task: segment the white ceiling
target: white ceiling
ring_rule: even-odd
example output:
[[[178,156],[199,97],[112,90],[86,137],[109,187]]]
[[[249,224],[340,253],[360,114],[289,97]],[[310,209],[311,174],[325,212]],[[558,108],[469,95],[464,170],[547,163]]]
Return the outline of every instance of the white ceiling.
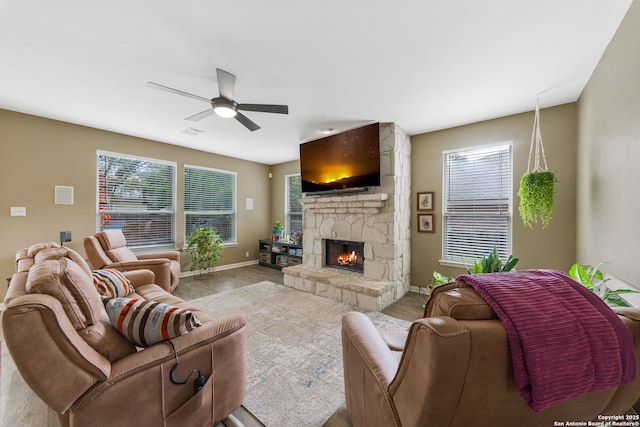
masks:
[[[297,159],[299,143],[322,137],[321,128],[344,130],[373,121],[396,122],[411,135],[533,110],[539,93],[541,108],[576,101],[633,0],[336,0],[314,1],[113,0],[107,1],[69,0],[0,0],[0,108],[7,109],[268,164]],[[207,98],[218,97],[216,67],[237,75],[235,98],[240,103],[288,104],[289,115],[248,112],[244,113],[263,128],[252,133],[235,120],[211,116],[194,123],[183,119],[208,108],[207,103],[146,87],[148,80]],[[182,131],[190,127],[205,131],[197,136],[187,136]]]

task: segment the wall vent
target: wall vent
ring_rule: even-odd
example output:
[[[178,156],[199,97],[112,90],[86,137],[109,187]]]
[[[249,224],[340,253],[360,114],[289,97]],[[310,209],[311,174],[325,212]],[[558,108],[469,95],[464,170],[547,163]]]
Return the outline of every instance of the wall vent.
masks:
[[[197,136],[205,131],[203,130],[202,130],[190,127],[188,127],[181,131],[181,133],[191,136]]]

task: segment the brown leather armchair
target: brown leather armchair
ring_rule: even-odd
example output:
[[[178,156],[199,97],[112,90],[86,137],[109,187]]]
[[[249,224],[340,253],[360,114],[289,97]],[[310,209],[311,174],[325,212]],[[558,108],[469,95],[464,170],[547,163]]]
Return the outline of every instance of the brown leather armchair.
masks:
[[[92,236],[84,237],[84,247],[89,263],[93,269],[113,268],[123,271],[143,269],[151,270],[155,275],[155,283],[169,292],[173,291],[179,283],[180,267],[180,252],[171,250],[151,252],[133,253],[126,245],[126,238],[120,229],[110,229],[99,232]]]
[[[516,389],[506,331],[494,312],[474,290],[463,283],[456,282],[435,288],[426,306],[425,317],[414,322],[407,333],[390,334],[378,331],[364,314],[355,312],[347,313],[343,318],[342,336],[346,402],[354,427],[391,426],[416,427],[446,426],[451,427],[490,427],[511,425],[536,427],[554,425],[554,421],[587,421],[597,419],[598,415],[621,415],[631,408],[640,395],[640,380],[616,388],[579,396],[538,412],[531,410]],[[622,319],[632,334],[637,358],[640,354],[640,309],[626,309]]]
[[[128,275],[136,291],[126,298],[150,299],[193,311],[202,325],[183,335],[171,339],[180,360],[174,378],[185,379],[196,368],[206,380],[202,389],[194,393],[194,375],[185,384],[177,385],[170,381],[170,372],[176,363],[172,346],[163,341],[142,349],[135,346],[111,326],[92,279],[89,267],[82,257],[73,251],[50,242],[19,251],[16,257],[16,270],[9,287],[2,316],[2,328],[4,339],[17,368],[27,384],[56,413],[62,426],[212,426],[239,407],[244,399],[246,384],[246,316],[241,314],[215,319],[150,282],[153,276],[148,270],[137,270]]]

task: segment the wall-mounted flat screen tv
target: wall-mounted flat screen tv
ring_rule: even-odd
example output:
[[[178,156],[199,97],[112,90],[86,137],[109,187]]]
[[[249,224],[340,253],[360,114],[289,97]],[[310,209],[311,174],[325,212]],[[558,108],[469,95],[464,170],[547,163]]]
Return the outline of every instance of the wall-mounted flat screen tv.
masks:
[[[366,188],[380,185],[380,156],[379,123],[369,125],[319,139],[300,144],[300,160],[302,187],[302,192],[311,193],[359,188]]]

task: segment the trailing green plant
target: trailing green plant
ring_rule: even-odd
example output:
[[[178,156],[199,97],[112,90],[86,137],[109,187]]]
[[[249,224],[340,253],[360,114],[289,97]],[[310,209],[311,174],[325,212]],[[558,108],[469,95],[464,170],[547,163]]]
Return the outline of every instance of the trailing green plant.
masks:
[[[631,306],[618,294],[625,293],[637,293],[637,291],[628,289],[623,289],[613,290],[606,287],[606,283],[609,279],[604,277],[599,268],[601,263],[594,267],[590,265],[575,263],[570,269],[568,274],[573,279],[601,297],[608,305],[618,307],[627,307]]]
[[[540,220],[543,229],[547,227],[552,218],[554,197],[555,193],[554,186],[557,181],[554,173],[549,171],[536,171],[525,173],[520,180],[520,186],[518,194],[520,198],[519,207],[519,212],[524,224],[532,229],[534,224]]]
[[[217,261],[221,258],[223,246],[222,239],[215,229],[211,227],[198,228],[186,238],[187,250],[191,255],[191,262],[190,271],[199,270],[201,275],[213,269]]]
[[[273,230],[284,230],[284,227],[281,221],[277,220],[273,223],[272,231]]]

